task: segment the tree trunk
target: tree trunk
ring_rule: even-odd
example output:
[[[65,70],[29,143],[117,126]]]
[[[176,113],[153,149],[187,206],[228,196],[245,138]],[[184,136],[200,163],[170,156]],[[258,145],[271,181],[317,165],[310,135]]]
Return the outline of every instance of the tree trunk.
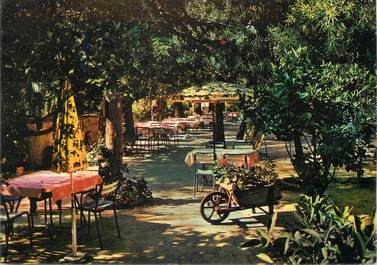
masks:
[[[239,105],[240,109],[243,113],[243,118],[238,130],[236,137],[237,140],[242,140],[244,138],[247,127],[246,124],[246,115],[245,102],[245,98],[242,96],[240,96],[240,101]]]
[[[184,117],[184,112],[183,103],[181,102],[176,102],[175,104],[178,117]]]
[[[305,182],[307,181],[305,175],[305,174],[303,171],[304,168],[303,167],[304,163],[303,148],[300,135],[296,133],[293,138],[294,144],[295,154],[292,158],[291,156],[291,160],[293,159],[292,163],[297,173],[303,180]]]
[[[107,112],[105,112],[105,116],[111,123],[112,131],[112,135],[110,135],[112,146],[113,155],[111,161],[111,170],[114,175],[119,175],[122,161],[122,120],[123,122],[122,115],[122,97],[119,93],[111,98],[109,102],[107,102],[108,107],[106,108]]]
[[[296,171],[299,176],[302,180],[302,187],[307,195],[313,195],[322,194],[327,188],[327,179],[328,171],[329,167],[322,166],[316,161],[305,161],[304,153],[301,139],[300,134],[296,133],[294,136],[294,142],[295,154],[293,164]],[[313,154],[314,157],[317,154]],[[323,170],[325,172],[320,172]]]
[[[124,100],[124,104],[123,109],[124,113],[125,131],[125,140],[127,144],[133,144],[135,137],[135,133],[134,120],[132,108],[133,101],[132,98],[128,97],[127,96]]]
[[[244,139],[245,134],[246,130],[246,123],[245,119],[243,119],[239,127],[236,137],[237,140],[241,140]]]
[[[294,140],[295,154],[295,158],[301,161],[303,161],[303,148],[300,135],[296,133],[294,136]]]
[[[214,105],[215,117],[215,124],[214,128],[215,136],[215,141],[218,142],[225,142],[224,127],[223,118],[224,120],[223,112],[225,107],[223,103],[219,103]]]

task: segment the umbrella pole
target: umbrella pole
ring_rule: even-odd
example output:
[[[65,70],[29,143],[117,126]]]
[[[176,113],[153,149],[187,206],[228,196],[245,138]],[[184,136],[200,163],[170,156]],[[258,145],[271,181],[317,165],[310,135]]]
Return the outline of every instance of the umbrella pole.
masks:
[[[71,207],[72,211],[71,215],[71,219],[72,245],[72,253],[69,254],[63,258],[59,260],[59,263],[81,263],[89,257],[86,254],[81,252],[77,252],[77,240],[76,219],[76,213],[74,199],[74,193],[73,176],[73,172],[69,172],[70,176],[71,192],[71,202],[72,206]]]
[[[70,172],[71,191],[72,197],[72,212],[71,216],[72,220],[71,219],[72,228],[71,226],[72,234],[72,253],[74,256],[77,255],[77,239],[76,220],[76,214],[74,198],[74,193],[73,178],[73,174],[74,173]]]

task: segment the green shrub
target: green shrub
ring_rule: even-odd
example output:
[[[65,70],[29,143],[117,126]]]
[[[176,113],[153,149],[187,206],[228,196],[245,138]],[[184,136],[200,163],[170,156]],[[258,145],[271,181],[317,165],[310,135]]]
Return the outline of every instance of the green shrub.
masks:
[[[286,264],[293,264],[352,263],[365,263],[372,264],[376,262],[376,246],[377,242],[376,231],[376,217],[374,212],[372,216],[372,220],[369,224],[366,219],[353,214],[350,207],[339,208],[323,197],[318,197],[302,196],[297,207],[298,225],[288,232],[280,234],[277,238],[273,239],[263,230],[258,230],[259,239],[254,239],[244,244],[244,246],[257,245],[263,246],[266,253],[262,253],[257,256],[264,261],[270,263],[274,261]]]

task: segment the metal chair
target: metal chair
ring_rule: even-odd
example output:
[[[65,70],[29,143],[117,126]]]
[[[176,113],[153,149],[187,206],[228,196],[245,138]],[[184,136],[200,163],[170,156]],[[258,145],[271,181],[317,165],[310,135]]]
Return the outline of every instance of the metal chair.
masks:
[[[90,218],[92,212],[95,218],[96,227],[98,239],[99,239],[100,249],[103,249],[103,245],[98,222],[98,216],[101,216],[101,213],[106,210],[113,210],[116,227],[117,229],[118,237],[121,238],[116,210],[116,206],[115,199],[120,186],[120,179],[114,182],[109,184],[105,184],[97,185],[94,192],[89,195],[90,200],[84,203],[82,198],[78,199],[75,199],[76,203],[80,201],[77,207],[80,211],[84,212],[87,211],[88,213],[88,217],[87,221],[88,225],[88,237],[90,234]],[[108,199],[108,197],[111,193],[111,199]]]
[[[160,145],[164,146],[165,150],[169,149],[170,145],[169,131],[163,128],[153,128],[152,131],[152,136],[154,141],[154,145],[156,145],[158,151],[160,149]]]
[[[3,227],[4,225],[5,242],[4,261],[5,263],[7,259],[8,249],[9,239],[13,226],[14,221],[18,218],[23,217],[21,216],[26,215],[28,223],[28,231],[30,243],[30,247],[32,248],[32,238],[31,223],[31,219],[29,213],[25,211],[21,212],[17,212],[16,213],[15,208],[8,208],[10,202],[6,200],[2,194],[0,196],[1,201],[1,205],[2,211],[0,215],[0,222]]]
[[[17,196],[7,195],[3,195],[2,199],[5,204],[7,204],[7,206],[9,210],[9,212],[15,213],[18,212],[18,209],[22,200],[25,197]],[[10,234],[13,235],[13,226],[10,226],[9,229]],[[4,185],[8,186],[7,185],[7,183],[5,181],[1,180],[0,182]]]
[[[204,185],[207,185],[211,180],[213,184],[213,189],[215,189],[215,177],[211,167],[214,166],[214,161],[215,159],[213,153],[202,152],[198,152],[194,154],[194,168],[195,170],[193,182],[193,197],[195,197],[196,193],[199,189],[199,180],[200,178],[201,190],[203,190]]]
[[[152,150],[153,144],[152,133],[150,129],[148,128],[135,128],[135,139],[132,148],[135,149],[136,152],[140,151],[144,151],[151,152]]]

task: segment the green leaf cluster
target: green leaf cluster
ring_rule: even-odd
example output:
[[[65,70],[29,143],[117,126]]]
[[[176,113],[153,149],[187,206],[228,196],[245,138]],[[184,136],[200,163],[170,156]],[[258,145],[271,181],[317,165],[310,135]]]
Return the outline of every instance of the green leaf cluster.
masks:
[[[213,171],[216,176],[217,183],[223,183],[227,185],[233,185],[236,189],[241,190],[245,190],[249,188],[256,187],[261,187],[275,184],[277,180],[278,176],[275,170],[275,166],[272,162],[268,161],[264,161],[257,164],[251,168],[246,168],[242,167],[229,163],[223,164],[219,163],[214,167]]]
[[[265,262],[270,263],[277,262],[285,264],[322,264],[345,263],[353,263],[374,264],[376,261],[376,245],[377,247],[376,221],[375,210],[370,220],[355,215],[350,207],[339,208],[332,203],[328,199],[318,196],[314,197],[303,195],[300,200],[297,207],[297,225],[288,232],[283,233],[275,238],[271,238],[271,236],[263,230],[258,231],[259,239],[253,239],[252,243],[246,242],[243,246],[262,246],[265,251],[257,256]]]

